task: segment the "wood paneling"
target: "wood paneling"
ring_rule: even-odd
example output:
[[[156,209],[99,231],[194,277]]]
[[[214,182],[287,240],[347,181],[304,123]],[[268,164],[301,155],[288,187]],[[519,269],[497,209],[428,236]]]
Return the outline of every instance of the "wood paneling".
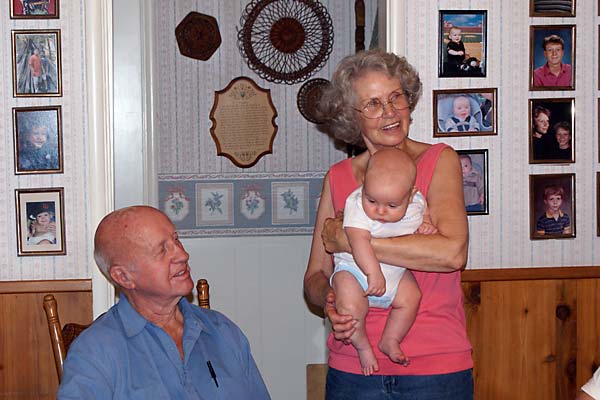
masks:
[[[580,386],[589,379],[600,358],[598,342],[600,335],[599,307],[600,295],[600,267],[579,267],[575,268],[538,268],[467,271],[463,272],[463,288],[468,334],[473,346],[475,390],[475,399],[502,400],[538,399],[555,400],[572,399]]]
[[[2,318],[0,325],[0,399],[16,399],[20,400],[31,399],[55,399],[58,383],[58,378],[54,363],[46,319],[43,308],[43,298],[45,294],[53,293],[57,299],[61,323],[70,322],[89,324],[92,320],[91,280],[64,280],[62,281],[40,281],[0,282],[0,314]]]

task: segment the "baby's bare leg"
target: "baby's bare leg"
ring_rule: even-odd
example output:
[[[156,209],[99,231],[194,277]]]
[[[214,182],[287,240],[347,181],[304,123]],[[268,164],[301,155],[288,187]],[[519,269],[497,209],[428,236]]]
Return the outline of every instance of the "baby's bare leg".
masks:
[[[358,353],[362,369],[364,375],[370,375],[379,370],[377,360],[366,334],[365,322],[365,318],[368,311],[368,299],[364,295],[364,291],[354,276],[350,273],[346,271],[339,271],[333,277],[333,285],[336,295],[336,306],[338,313],[352,315],[357,322],[356,326],[356,330],[350,338]]]
[[[398,285],[398,289],[392,303],[392,309],[389,315],[380,341],[378,345],[379,350],[388,356],[391,361],[408,366],[409,360],[400,348],[400,343],[404,338],[415,319],[421,298],[421,294],[416,281],[412,273],[407,270],[404,274]]]

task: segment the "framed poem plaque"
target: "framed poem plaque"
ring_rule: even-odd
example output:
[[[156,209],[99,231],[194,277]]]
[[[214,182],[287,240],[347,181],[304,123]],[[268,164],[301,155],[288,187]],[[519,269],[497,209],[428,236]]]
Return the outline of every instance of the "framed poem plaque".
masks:
[[[278,128],[275,122],[277,112],[272,101],[269,89],[260,88],[252,79],[245,77],[239,77],[232,80],[225,89],[215,92],[214,103],[210,113],[212,124],[210,131],[217,148],[217,154],[227,157],[237,166],[243,168],[248,168],[256,164],[262,156],[272,153],[272,146]]]

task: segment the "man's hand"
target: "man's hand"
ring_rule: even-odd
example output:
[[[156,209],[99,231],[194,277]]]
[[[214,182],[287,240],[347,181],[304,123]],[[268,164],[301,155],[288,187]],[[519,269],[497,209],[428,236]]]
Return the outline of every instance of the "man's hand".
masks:
[[[350,338],[356,329],[355,326],[357,322],[351,315],[342,315],[337,313],[335,302],[335,293],[331,289],[326,296],[326,303],[324,307],[324,315],[330,320],[335,339],[343,341],[346,345],[351,343]]]
[[[328,253],[345,252],[352,252],[346,235],[342,226],[343,222],[343,212],[338,212],[335,218],[327,218],[324,222],[323,228],[321,236],[325,249]]]

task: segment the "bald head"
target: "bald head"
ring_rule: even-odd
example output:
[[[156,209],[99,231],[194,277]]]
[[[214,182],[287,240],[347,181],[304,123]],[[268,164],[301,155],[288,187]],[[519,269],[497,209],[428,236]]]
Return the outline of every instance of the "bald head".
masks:
[[[408,190],[412,189],[415,183],[416,177],[416,167],[412,159],[403,151],[396,149],[381,149],[374,153],[369,159],[366,170],[365,181],[370,180],[376,180],[382,184],[402,185]]]
[[[144,249],[140,246],[144,241],[145,224],[151,219],[164,219],[164,223],[171,223],[167,216],[163,213],[155,208],[148,206],[132,206],[113,211],[103,218],[98,227],[95,234],[94,245],[94,257],[98,266],[105,276],[112,281],[109,273],[111,266],[118,265],[130,267],[134,266],[136,257]]]

